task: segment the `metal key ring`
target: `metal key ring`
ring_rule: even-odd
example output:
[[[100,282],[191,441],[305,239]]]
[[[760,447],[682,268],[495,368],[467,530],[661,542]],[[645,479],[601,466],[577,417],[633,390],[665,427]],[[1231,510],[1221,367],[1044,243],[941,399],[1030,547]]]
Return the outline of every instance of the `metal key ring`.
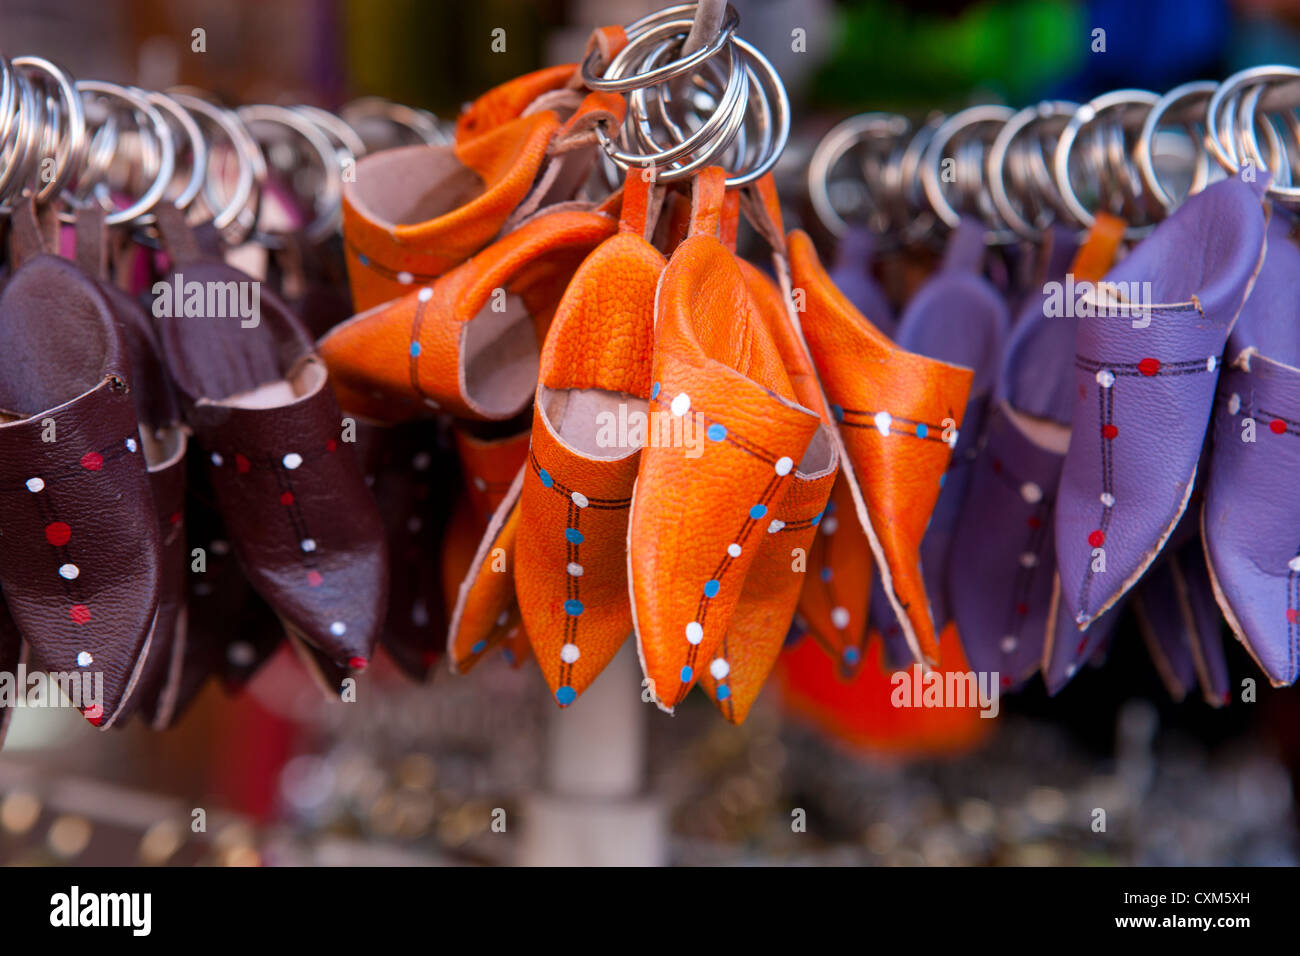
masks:
[[[296,133],[309,145],[319,161],[323,172],[323,193],[318,197],[316,217],[303,230],[303,234],[310,242],[319,243],[330,237],[336,231],[341,215],[341,179],[335,150],[328,138],[312,121],[286,107],[262,104],[241,106],[236,110],[236,114],[252,135],[252,127],[258,124],[280,125]],[[254,225],[253,239],[266,247],[276,249],[284,248],[286,241],[283,237],[264,232]]]
[[[0,208],[0,212],[11,212],[13,202],[22,196],[33,169],[33,164],[39,160],[39,145],[38,134],[41,122],[41,102],[34,87],[15,71],[13,75],[16,88],[15,101],[16,120],[12,127],[13,150],[0,173],[0,202],[5,203]]]
[[[243,241],[255,221],[260,208],[258,164],[263,163],[261,153],[251,136],[233,112],[200,96],[178,89],[166,92],[170,98],[193,116],[200,118],[222,134],[230,144],[236,161],[236,181],[229,198],[224,201],[216,195],[214,177],[210,168],[205,175],[203,194],[205,204],[211,213],[211,223],[233,246]],[[248,225],[240,231],[232,232],[247,211]],[[208,161],[210,166],[216,155],[209,140]]]
[[[428,145],[450,145],[451,139],[442,129],[433,115],[425,111],[395,103],[380,97],[361,97],[346,104],[339,110],[339,117],[353,129],[357,131],[369,153],[375,149],[374,144],[365,141],[363,131],[367,121],[380,119],[396,127],[409,131],[420,141]]]
[[[627,31],[628,43],[607,65],[603,76],[595,76],[594,63],[600,52],[594,49],[584,60],[581,68],[584,84],[593,91],[627,93],[640,87],[659,84],[691,72],[700,64],[714,56],[731,43],[739,24],[739,15],[729,3],[721,29],[711,41],[692,53],[642,74],[625,75],[626,70],[646,45],[679,33],[683,43],[693,24],[693,18],[684,14],[695,14],[696,4],[687,4],[668,8],[634,23]]]
[[[1079,104],[1066,101],[1043,101],[1018,112],[1005,123],[994,140],[987,157],[987,175],[989,191],[994,207],[1002,221],[1021,237],[1036,242],[1050,224],[1050,220],[1037,225],[1027,220],[1010,200],[1005,177],[1008,156],[1018,137],[1037,126],[1055,123],[1063,125],[1074,113]],[[1045,162],[1040,172],[1039,182],[1040,188],[1044,178],[1051,180]],[[1054,208],[1059,206],[1053,185],[1048,204]],[[1041,146],[1037,154],[1042,157]],[[1059,136],[1059,130],[1053,137]]]
[[[1071,153],[1081,131],[1110,112],[1135,108],[1144,109],[1143,117],[1160,100],[1157,94],[1146,90],[1127,89],[1110,92],[1081,105],[1070,119],[1062,132],[1053,157],[1053,173],[1057,189],[1071,217],[1084,227],[1090,229],[1096,221],[1095,215],[1084,207],[1071,182],[1070,169]],[[1154,227],[1149,225],[1128,225],[1125,230],[1126,238],[1135,239],[1146,235]],[[1121,160],[1127,162],[1126,156]]]
[[[961,135],[979,127],[1002,127],[1016,112],[1007,106],[987,104],[970,107],[948,117],[938,128],[926,148],[919,170],[925,197],[938,218],[952,231],[960,225],[961,215],[948,198],[942,186],[941,167],[948,144]],[[955,169],[961,167],[966,174],[962,179],[977,179],[973,184],[963,182],[959,184],[972,195],[978,195],[986,191],[983,162],[976,162],[972,170],[968,158],[972,153],[960,154],[948,158],[953,160]],[[1016,242],[1019,238],[1015,232],[999,223],[991,224],[985,235],[985,243],[991,245],[1002,245]]]
[[[164,119],[169,117],[174,120],[189,143],[191,152],[191,171],[188,180],[172,201],[177,208],[183,211],[188,210],[201,191],[207,176],[208,144],[198,124],[187,110],[167,94],[133,88],[134,92],[142,96],[164,114]],[[154,217],[150,215],[148,219],[151,223]]]
[[[1273,65],[1256,67],[1240,71],[1221,83],[1208,102],[1206,109],[1206,145],[1216,160],[1231,176],[1240,173],[1243,159],[1235,141],[1234,120],[1235,110],[1224,108],[1241,91],[1256,85],[1267,84],[1273,87],[1257,105],[1257,109],[1271,110],[1294,107],[1295,86],[1300,85],[1300,68]],[[1270,185],[1268,194],[1291,198],[1281,188]],[[1280,107],[1276,101],[1285,97],[1290,93],[1292,102]]]
[[[1293,185],[1292,166],[1286,146],[1276,128],[1260,105],[1267,91],[1263,85],[1253,87],[1241,95],[1237,113],[1236,131],[1244,159],[1248,159],[1257,169],[1268,169],[1272,179],[1267,193],[1282,204],[1294,205],[1300,201],[1300,189]],[[1264,158],[1257,135],[1259,129],[1264,130],[1268,151],[1268,161]],[[1289,110],[1286,115],[1295,117]]]
[[[37,201],[42,203],[48,201],[50,197],[59,195],[70,176],[81,169],[84,160],[86,145],[84,108],[76,86],[68,73],[48,59],[32,56],[14,58],[12,65],[20,70],[25,68],[37,71],[52,79],[57,88],[60,101],[67,111],[66,118],[67,136],[58,136],[58,145],[54,153],[55,168],[48,181],[36,194]]]
[[[1195,125],[1205,121],[1207,103],[1219,85],[1213,81],[1192,81],[1176,87],[1159,98],[1148,113],[1133,149],[1133,157],[1146,188],[1153,199],[1168,213],[1176,203],[1161,183],[1154,165],[1154,142],[1156,133],[1161,125],[1177,124],[1182,126],[1197,146],[1198,157],[1188,195],[1198,192],[1208,184],[1209,178],[1208,164],[1202,161],[1208,155],[1203,138],[1196,135]]]
[[[807,180],[810,203],[818,219],[829,232],[838,237],[846,233],[851,226],[836,209],[830,194],[830,176],[838,162],[858,145],[875,140],[886,140],[893,146],[909,133],[911,123],[899,113],[869,112],[850,117],[835,126],[824,136],[815,149],[809,161]],[[883,201],[876,203],[885,221],[882,225],[887,229],[888,217]]]
[[[109,226],[138,221],[142,224],[145,217],[163,197],[175,173],[175,153],[172,135],[160,111],[143,96],[128,88],[102,81],[82,80],[76,82],[76,90],[81,94],[89,93],[124,102],[134,114],[137,127],[141,135],[152,134],[158,146],[159,167],[153,180],[142,195],[124,209],[109,212],[104,221]],[[103,182],[95,184],[95,193],[107,210],[112,208],[111,199]],[[59,214],[61,220],[68,223],[75,221],[74,213],[63,210]],[[64,194],[74,208],[83,204]]]
[[[339,164],[350,160],[355,161],[366,155],[367,149],[365,143],[355,129],[338,116],[318,107],[307,105],[300,105],[291,108],[316,124],[334,144]]]

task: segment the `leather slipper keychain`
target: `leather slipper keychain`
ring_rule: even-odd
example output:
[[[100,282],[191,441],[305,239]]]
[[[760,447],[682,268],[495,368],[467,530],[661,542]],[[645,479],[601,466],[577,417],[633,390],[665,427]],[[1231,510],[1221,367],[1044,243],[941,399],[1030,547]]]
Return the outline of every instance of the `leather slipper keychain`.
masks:
[[[1259,278],[1228,344],[1227,362],[1215,401],[1212,426],[1213,442],[1201,527],[1215,597],[1232,630],[1274,686],[1292,685],[1300,675],[1300,507],[1292,490],[1300,463],[1300,312],[1295,286],[1300,270],[1300,252],[1290,237],[1291,219],[1274,208],[1268,232],[1268,246]]]
[[[1107,315],[1085,315],[1079,319],[1074,378],[1077,391],[1069,449],[1062,470],[1057,505],[1055,535],[1063,604],[1080,630],[1117,602],[1157,557],[1187,505],[1220,371],[1220,358],[1230,331],[1249,293],[1264,252],[1265,222],[1260,198],[1268,177],[1262,174],[1253,185],[1232,177],[1193,195],[1103,278],[1110,288],[1127,292],[1126,301],[1094,296],[1094,305]]]
[[[0,550],[0,580],[8,607],[29,648],[29,666],[44,671],[103,676],[102,701],[82,706],[83,715],[103,729],[113,725],[136,688],[145,661],[162,589],[161,543],[133,399],[128,349],[107,301],[94,282],[71,263],[47,253],[31,200],[15,207],[12,220],[13,272],[0,293],[0,495],[4,548]]]
[[[664,418],[671,426],[705,433],[699,457],[688,457],[684,442],[643,448],[632,502],[628,546],[629,575],[639,655],[657,706],[671,713],[716,658],[764,536],[780,529],[776,514],[795,480],[793,473],[819,429],[818,415],[798,402],[777,346],[748,290],[742,270],[719,236],[725,174],[713,166],[695,176],[691,235],[675,250],[659,282],[650,404],[652,422]]]
[[[157,214],[174,273],[164,281],[191,302],[192,290],[233,290],[256,307],[256,315],[217,314],[194,303],[201,315],[180,315],[190,308],[157,309],[160,340],[187,420],[209,463],[212,486],[234,549],[251,583],[276,611],[290,637],[310,643],[340,667],[363,668],[372,655],[386,605],[387,549],[382,522],[349,443],[342,440],[342,417],[330,391],[328,376],[306,330],[281,303],[235,269],[202,256],[181,216],[164,205]]]
[[[658,420],[646,416],[650,400],[656,290],[667,259],[647,241],[654,229],[663,192],[635,168],[626,176],[619,233],[603,242],[577,269],[557,310],[542,350],[529,456],[523,472],[514,580],[524,627],[555,701],[562,707],[572,704],[609,662],[633,630],[627,566],[629,508],[647,430]]]
[[[147,467],[161,547],[161,584],[158,610],[138,688],[127,708],[143,707],[148,712],[155,711],[159,697],[174,692],[167,684],[180,674],[172,659],[173,653],[183,653],[187,620],[185,593],[189,559],[184,520],[188,437],[165,369],[151,321],[137,300],[108,280],[107,237],[104,210],[94,203],[78,213],[75,232],[77,259],[83,273],[92,278],[106,298],[126,344],[131,368],[132,394],[140,427],[139,446]]]
[[[871,271],[879,240],[876,232],[864,226],[849,224],[844,234],[836,242],[833,264],[828,271],[831,280],[860,313],[867,317],[883,334],[893,338],[898,322],[898,318],[883,289]]]
[[[789,236],[791,288],[803,294],[806,308],[800,316],[802,333],[839,426],[838,433],[843,444],[842,468],[853,494],[858,518],[870,541],[875,562],[910,649],[917,660],[936,662],[939,649],[921,574],[919,549],[959,432],[972,380],[972,371],[902,350],[871,325],[830,282],[807,235],[797,230]]]
[[[1041,667],[1046,636],[1054,620],[1049,617],[1056,564],[1053,530],[1057,485],[1068,442],[1073,401],[1068,385],[1076,332],[1074,319],[1059,314],[1053,303],[1072,275],[1077,282],[1096,280],[1109,268],[1123,237],[1125,221],[1102,212],[1079,250],[1063,228],[1051,232],[1046,253],[1048,268],[1039,292],[1023,304],[1001,360],[987,429],[972,466],[967,505],[958,518],[948,559],[951,605],[964,650],[975,670],[1001,673],[1004,690],[1020,689]]]

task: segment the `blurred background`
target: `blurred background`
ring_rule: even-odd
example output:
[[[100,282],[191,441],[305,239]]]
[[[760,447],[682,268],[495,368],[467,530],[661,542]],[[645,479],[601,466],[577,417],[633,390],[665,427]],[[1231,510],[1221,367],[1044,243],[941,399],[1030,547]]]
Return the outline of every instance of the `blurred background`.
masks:
[[[1270,689],[1235,641],[1227,640],[1234,687],[1254,677],[1258,700],[1212,709],[1196,694],[1172,703],[1128,618],[1106,660],[1049,700],[1040,684],[1002,702],[999,719],[900,731],[856,699],[832,722],[800,705],[800,687],[836,679],[809,640],[794,645],[746,725],[733,729],[697,694],[670,719],[644,704],[632,730],[646,774],[636,790],[662,815],[663,842],[656,858],[676,863],[1055,864],[1295,864],[1299,856],[1300,691]],[[520,846],[539,793],[553,791],[555,709],[532,663],[516,671],[498,656],[461,679],[439,669],[429,685],[416,686],[381,659],[361,678],[357,704],[326,702],[288,652],[281,652],[238,697],[213,684],[174,731],[95,731],[71,709],[17,710],[0,759],[0,862],[11,864],[491,864],[532,861]],[[1017,107],[1047,97],[1081,100],[1108,89],[1131,86],[1159,90],[1261,63],[1300,63],[1300,2],[1276,0],[1006,0],[971,4],[955,0],[736,0],[743,34],[781,70],[794,103],[795,133],[778,172],[786,198],[797,198],[807,157],[826,128],[867,109],[917,113],[995,99]],[[577,58],[592,26],[630,22],[660,5],[652,0],[425,0],[226,0],[220,4],[170,0],[0,0],[4,54],[51,57],[79,76],[163,88],[182,83],[208,89],[228,102],[310,103],[333,109],[356,96],[379,95],[451,118],[475,95],[524,71]],[[1089,36],[1097,26],[1106,29],[1107,55],[1089,55]],[[806,50],[792,51],[791,25],[806,29]],[[635,694],[635,678],[626,667],[601,680],[627,679],[626,694]],[[490,33],[505,29],[506,50],[489,53]],[[1108,810],[1104,833],[1089,826],[1095,807]],[[562,716],[582,721],[585,698]],[[204,52],[193,51],[194,30],[204,30]]]

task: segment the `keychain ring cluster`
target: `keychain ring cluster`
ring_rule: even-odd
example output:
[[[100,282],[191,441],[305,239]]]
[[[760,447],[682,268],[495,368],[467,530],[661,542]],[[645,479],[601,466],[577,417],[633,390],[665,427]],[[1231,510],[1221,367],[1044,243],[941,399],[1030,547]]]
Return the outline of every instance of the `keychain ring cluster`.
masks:
[[[772,169],[789,139],[790,105],[783,83],[773,65],[751,44],[736,35],[740,17],[728,3],[719,31],[698,49],[686,55],[680,54],[694,23],[697,4],[681,4],[643,18],[627,28],[628,43],[599,73],[596,50],[581,64],[584,83],[592,90],[622,93],[628,96],[628,111],[622,128],[616,133],[598,125],[595,134],[608,157],[618,168],[655,167],[658,180],[669,182],[685,179],[707,165],[723,165],[729,172],[726,185],[734,187],[754,181]]]
[[[844,121],[822,138],[809,163],[808,186],[812,208],[823,225],[837,236],[848,228],[848,214],[880,233],[896,233],[905,245],[932,239],[940,226],[953,229],[964,213],[986,223],[986,241],[993,246],[1038,239],[1053,222],[1086,231],[1100,210],[1124,216],[1129,239],[1142,238],[1185,197],[1249,165],[1271,174],[1270,197],[1287,205],[1300,206],[1300,68],[1266,65],[1239,72],[1223,82],[1201,81],[1184,84],[1162,95],[1143,90],[1115,90],[1082,104],[1048,100],[1015,112],[1002,106],[978,105],[914,128],[903,115],[870,112]],[[840,176],[858,186],[856,209],[841,212],[834,200],[837,166],[851,153],[862,157],[863,176]],[[883,164],[883,174],[866,174],[869,163]],[[1181,190],[1167,183],[1172,171],[1181,182]]]

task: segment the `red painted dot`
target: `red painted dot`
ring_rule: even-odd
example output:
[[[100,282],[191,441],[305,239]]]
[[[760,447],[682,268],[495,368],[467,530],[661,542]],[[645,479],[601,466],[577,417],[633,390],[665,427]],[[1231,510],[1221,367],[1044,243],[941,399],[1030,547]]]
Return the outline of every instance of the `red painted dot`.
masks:
[[[1294,623],[1300,622],[1300,610],[1293,608],[1289,608],[1286,612],[1286,617],[1289,622]]]
[[[1027,523],[1030,528],[1035,530],[1041,527],[1043,521],[1037,516],[1032,516],[1027,519]]]
[[[1104,424],[1101,431],[1103,437],[1108,440],[1114,439],[1118,435],[1118,430],[1116,426],[1112,424]]]
[[[1152,357],[1147,357],[1138,362],[1138,369],[1141,374],[1148,377],[1156,375],[1160,369],[1161,363],[1156,359]]]
[[[1002,470],[1003,466],[1001,461],[995,459],[992,464],[992,468],[994,472],[1000,474]]]
[[[1104,544],[1105,538],[1104,532],[1098,529],[1090,533],[1088,537],[1088,542],[1093,548],[1100,547]]]
[[[237,471],[242,474],[250,472],[251,467],[251,462],[242,454],[236,452],[235,460]]]
[[[286,491],[281,494],[280,499],[280,503],[285,506],[291,506],[294,502],[294,496],[292,492]]]
[[[1285,432],[1286,426],[1284,422],[1280,419],[1273,419],[1269,424],[1270,430],[1276,434],[1281,434]]]
[[[169,517],[169,522],[173,525],[179,525],[183,519],[183,514],[178,511],[173,513]]]
[[[102,722],[104,716],[102,705],[96,705],[82,710],[83,715],[88,722],[95,726],[99,726]]]
[[[89,608],[83,604],[77,604],[70,607],[70,617],[76,624],[86,624],[91,618],[91,614]]]
[[[337,441],[333,439],[329,439],[326,444],[326,448],[327,452],[334,452],[337,447]]]
[[[1003,675],[1001,678],[1001,687],[1007,687],[1011,686],[1012,681],[1009,675]]]
[[[307,577],[308,582],[311,587],[319,587],[323,582],[323,576],[318,572],[314,570],[308,572]]]
[[[436,662],[438,658],[438,652],[430,650],[424,652],[421,659],[423,664],[426,666],[430,666]]]
[[[71,533],[71,529],[69,525],[63,522],[52,522],[45,527],[45,535],[49,543],[54,546],[59,547],[66,545],[70,539]]]
[[[82,457],[80,461],[81,466],[87,470],[92,471],[97,471],[102,469],[103,465],[103,459],[102,455],[96,452],[89,452]]]
[[[1022,615],[1026,615],[1028,612],[1028,607],[1026,603],[1022,602],[1017,604],[1016,609],[1017,614]]]
[[[356,656],[349,659],[349,667],[355,670],[364,670],[368,665],[368,660],[363,657]]]
[[[1088,644],[1088,637],[1085,635],[1079,642],[1076,648],[1076,656],[1081,656]]]

